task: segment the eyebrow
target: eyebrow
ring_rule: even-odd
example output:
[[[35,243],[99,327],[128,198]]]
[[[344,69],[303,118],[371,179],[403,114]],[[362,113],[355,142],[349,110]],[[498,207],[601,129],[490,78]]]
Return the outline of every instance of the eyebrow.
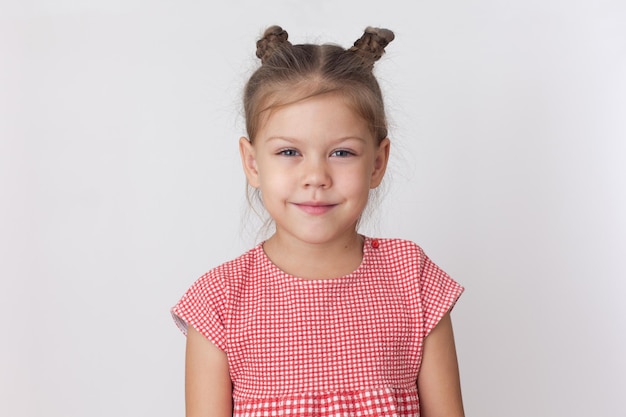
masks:
[[[303,142],[304,140],[287,136],[272,136],[266,139],[266,141],[269,142],[276,140],[283,140],[288,142],[295,143]],[[348,135],[350,136],[340,137],[332,141],[334,143],[338,143],[350,140],[356,140],[360,142],[367,143],[366,139],[359,136],[352,136]]]

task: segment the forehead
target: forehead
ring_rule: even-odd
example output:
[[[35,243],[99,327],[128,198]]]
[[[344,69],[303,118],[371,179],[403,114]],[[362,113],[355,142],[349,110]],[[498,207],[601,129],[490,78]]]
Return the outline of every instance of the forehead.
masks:
[[[275,135],[293,135],[305,137],[310,135],[345,136],[351,135],[365,139],[371,136],[369,130],[367,122],[355,111],[352,103],[345,96],[335,93],[327,93],[306,98],[285,104],[270,106],[260,114],[259,123],[259,137],[265,137]]]

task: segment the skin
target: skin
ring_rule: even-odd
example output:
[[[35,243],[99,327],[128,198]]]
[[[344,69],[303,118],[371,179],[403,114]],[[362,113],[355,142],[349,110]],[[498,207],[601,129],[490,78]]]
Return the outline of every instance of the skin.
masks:
[[[451,319],[448,312],[425,338],[422,361],[417,383],[420,400],[421,417],[464,417],[464,412],[462,400],[458,365]]]
[[[328,94],[311,98],[275,109],[264,120],[253,143],[246,138],[240,138],[240,150],[243,168],[250,185],[260,189],[265,207],[275,222],[277,232],[265,242],[263,247],[268,257],[285,272],[304,279],[330,279],[346,275],[358,267],[362,260],[362,237],[356,232],[356,225],[366,205],[369,191],[380,185],[386,169],[390,146],[388,138],[377,142],[369,130],[366,122],[356,115],[339,95]],[[232,415],[232,388],[226,354],[191,327],[188,333],[186,359],[186,399],[187,417],[219,417]],[[447,314],[426,338],[418,383],[423,417],[463,417],[458,368],[450,318]]]
[[[232,398],[231,383],[227,358],[225,353],[192,327],[189,326],[187,336],[185,370],[185,385],[186,417],[223,417],[232,416]]]
[[[264,243],[264,249],[269,258],[284,271],[302,278],[325,279],[341,276],[353,271],[362,260],[362,241],[356,230],[356,225],[367,203],[369,191],[381,183],[386,167],[389,153],[389,140],[376,141],[365,122],[350,109],[340,95],[327,94],[304,100],[276,109],[264,120],[253,142],[241,137],[240,146],[244,171],[250,185],[261,190],[264,207],[275,221],[276,233]]]

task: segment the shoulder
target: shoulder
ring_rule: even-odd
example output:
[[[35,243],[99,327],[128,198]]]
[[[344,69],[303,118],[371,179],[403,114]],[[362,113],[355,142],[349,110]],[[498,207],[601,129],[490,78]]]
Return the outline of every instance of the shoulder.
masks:
[[[419,245],[413,241],[405,239],[398,238],[378,237],[367,237],[368,241],[374,246],[378,245],[380,249],[385,249],[391,251],[406,251],[410,252],[421,251],[421,249]]]
[[[406,293],[409,298],[414,298],[418,304],[424,306],[425,309],[440,308],[437,319],[452,307],[463,291],[463,287],[453,279],[427,256],[422,248],[414,242],[402,239],[370,239],[370,251],[375,254],[372,257],[378,265],[380,269],[390,276],[407,291]],[[379,242],[374,244],[375,240]]]
[[[410,240],[395,238],[367,238],[367,241],[373,253],[378,257],[383,259],[386,263],[400,267],[418,267],[422,265],[426,256],[422,248],[417,244]]]
[[[238,282],[245,280],[249,277],[254,275],[254,271],[260,268],[263,259],[262,246],[258,245],[235,258],[225,262],[211,269],[200,277],[195,284],[204,285],[219,282],[222,286],[227,287],[236,286]]]
[[[260,244],[242,254],[211,269],[203,275],[200,279],[206,280],[223,279],[231,280],[235,278],[241,278],[253,273],[262,264],[263,254],[263,248]]]
[[[438,279],[443,278],[447,278],[447,274],[436,264],[427,255],[420,245],[410,240],[394,238],[367,238],[366,242],[369,244],[368,251],[372,254],[370,258],[377,267],[385,270],[385,273],[392,275],[399,281],[403,281],[415,283],[433,278]]]

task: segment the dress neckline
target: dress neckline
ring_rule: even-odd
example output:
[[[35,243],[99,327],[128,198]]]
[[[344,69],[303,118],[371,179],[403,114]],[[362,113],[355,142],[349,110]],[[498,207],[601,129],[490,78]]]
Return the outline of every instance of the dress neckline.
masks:
[[[360,264],[351,272],[345,275],[337,277],[324,279],[312,279],[299,277],[286,272],[277,266],[267,255],[263,247],[265,241],[259,243],[255,249],[257,258],[261,260],[263,267],[268,271],[270,276],[280,279],[305,285],[319,285],[319,286],[335,284],[349,280],[360,275],[370,262],[372,250],[378,248],[378,240],[364,235],[360,235],[363,239],[363,256]]]

